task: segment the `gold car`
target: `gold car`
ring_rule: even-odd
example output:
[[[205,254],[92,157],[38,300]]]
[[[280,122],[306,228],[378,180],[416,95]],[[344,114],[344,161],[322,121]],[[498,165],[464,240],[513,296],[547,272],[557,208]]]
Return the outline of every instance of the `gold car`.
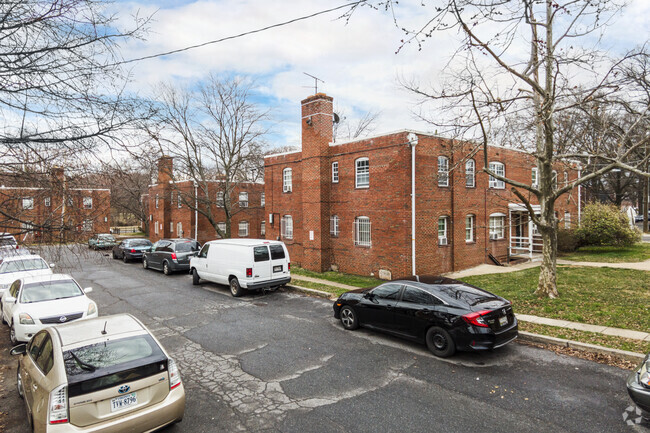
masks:
[[[185,395],[178,368],[159,343],[141,322],[131,315],[123,314],[85,320],[47,328],[35,334],[29,343],[16,346],[11,351],[11,355],[21,355],[17,372],[18,393],[26,402],[28,419],[35,432],[148,432],[182,420],[185,407]]]

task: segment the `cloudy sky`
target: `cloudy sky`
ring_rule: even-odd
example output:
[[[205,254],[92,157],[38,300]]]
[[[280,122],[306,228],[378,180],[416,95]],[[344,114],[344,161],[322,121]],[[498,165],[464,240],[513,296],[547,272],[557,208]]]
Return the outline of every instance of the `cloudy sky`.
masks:
[[[419,51],[417,46],[411,45],[396,53],[403,35],[388,14],[364,8],[356,12],[348,23],[340,18],[341,10],[278,28],[177,54],[129,64],[134,77],[133,88],[143,95],[151,95],[152,86],[161,81],[188,84],[200,79],[210,72],[227,75],[243,75],[254,79],[257,85],[259,103],[271,109],[274,134],[269,138],[273,146],[300,146],[299,101],[314,93],[313,82],[303,71],[323,80],[318,89],[333,97],[337,108],[352,120],[369,111],[380,111],[375,134],[407,128],[433,132],[431,126],[412,116],[417,100],[397,83],[398,76],[436,84],[458,41],[454,33],[436,34]],[[128,20],[129,14],[154,15],[146,41],[134,41],[122,47],[122,55],[127,59],[165,52],[257,29],[345,4],[347,0],[199,0],[152,0],[128,1],[118,0],[115,6],[121,16]],[[650,37],[650,0],[631,0],[628,8],[612,23],[599,45],[602,49],[615,53],[624,51],[642,43]],[[420,1],[400,1],[399,22],[405,25],[421,22],[423,18]]]

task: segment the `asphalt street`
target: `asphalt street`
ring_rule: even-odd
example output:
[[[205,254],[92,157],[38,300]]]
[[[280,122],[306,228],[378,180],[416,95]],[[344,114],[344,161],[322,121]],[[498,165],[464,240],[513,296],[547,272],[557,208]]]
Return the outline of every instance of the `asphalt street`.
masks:
[[[500,432],[650,432],[649,423],[636,424],[636,415],[627,410],[631,405],[625,386],[627,371],[515,343],[490,353],[463,353],[445,361],[431,356],[424,346],[364,330],[345,331],[333,317],[331,302],[287,292],[232,298],[226,287],[208,283],[193,287],[189,274],[166,275],[142,268],[141,264],[110,260],[108,253],[84,251],[52,258],[58,263],[57,272],[70,272],[84,287],[93,286],[90,297],[98,303],[100,315],[129,312],[145,322],[179,364],[187,395],[185,418],[180,424],[167,428],[164,432],[435,432],[493,431]],[[15,391],[15,364],[5,356],[5,395],[0,402],[8,417],[7,432],[28,432],[23,405]],[[0,332],[4,350],[8,347],[8,330],[4,326]]]

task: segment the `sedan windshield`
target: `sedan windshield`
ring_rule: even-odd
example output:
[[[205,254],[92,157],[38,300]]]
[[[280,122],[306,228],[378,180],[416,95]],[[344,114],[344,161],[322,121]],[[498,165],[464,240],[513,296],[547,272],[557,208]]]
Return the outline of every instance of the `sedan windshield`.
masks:
[[[46,281],[28,284],[23,287],[20,302],[25,303],[29,303],[47,301],[84,295],[83,292],[74,280],[61,280],[59,281]]]
[[[39,258],[32,258],[30,259],[16,260],[2,263],[0,266],[0,274],[16,272],[28,271],[45,269],[49,268],[47,264],[43,259]]]

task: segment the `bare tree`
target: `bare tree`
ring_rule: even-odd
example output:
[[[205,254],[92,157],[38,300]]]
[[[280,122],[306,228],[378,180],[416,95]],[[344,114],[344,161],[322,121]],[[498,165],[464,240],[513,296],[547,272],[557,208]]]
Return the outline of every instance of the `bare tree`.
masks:
[[[195,90],[178,88],[168,84],[160,85],[157,92],[161,101],[156,121],[147,127],[149,134],[158,143],[162,153],[174,158],[179,173],[194,182],[196,194],[183,195],[183,203],[206,218],[222,238],[230,238],[232,217],[238,213],[249,209],[239,207],[234,192],[238,184],[247,182],[254,183],[263,181],[264,136],[267,131],[264,125],[267,118],[267,112],[259,109],[252,101],[253,85],[240,78],[223,79],[211,74],[204,82],[199,83]],[[222,209],[225,214],[226,230],[219,229],[216,208]]]
[[[558,296],[556,281],[557,221],[554,210],[556,200],[580,184],[597,178],[617,168],[644,175],[647,157],[639,159],[637,151],[647,143],[649,136],[632,133],[641,125],[648,122],[648,63],[648,55],[644,48],[630,51],[620,58],[612,59],[598,45],[612,19],[621,10],[622,2],[607,0],[436,0],[421,4],[423,23],[414,29],[403,29],[406,35],[401,47],[412,42],[420,47],[444,31],[458,32],[462,42],[445,68],[445,80],[436,90],[413,83],[406,83],[409,89],[424,100],[434,103],[437,109],[429,120],[443,130],[462,129],[465,138],[479,141],[484,148],[485,171],[495,178],[505,182],[526,207],[543,238],[543,255],[537,291],[538,295],[553,298]],[[595,107],[613,117],[624,115],[633,120],[625,129],[614,132],[616,147],[602,142],[592,142],[586,147],[571,134],[564,136],[557,129],[557,117],[578,109],[586,116],[596,116],[586,107]],[[494,141],[508,143],[526,151],[535,159],[539,173],[537,185],[523,183],[490,171],[487,159],[487,144]],[[597,168],[560,187],[554,181],[554,168],[570,159],[598,161]],[[369,0],[355,6],[353,10],[365,5],[385,10],[399,18],[399,3],[393,0],[379,1]],[[538,214],[532,208],[538,202],[541,210]]]
[[[380,111],[369,111],[364,113],[360,118],[354,119],[348,119],[348,117],[342,109],[334,109],[339,121],[335,121],[333,127],[333,141],[352,140],[370,135],[375,129],[377,120],[380,114]]]

